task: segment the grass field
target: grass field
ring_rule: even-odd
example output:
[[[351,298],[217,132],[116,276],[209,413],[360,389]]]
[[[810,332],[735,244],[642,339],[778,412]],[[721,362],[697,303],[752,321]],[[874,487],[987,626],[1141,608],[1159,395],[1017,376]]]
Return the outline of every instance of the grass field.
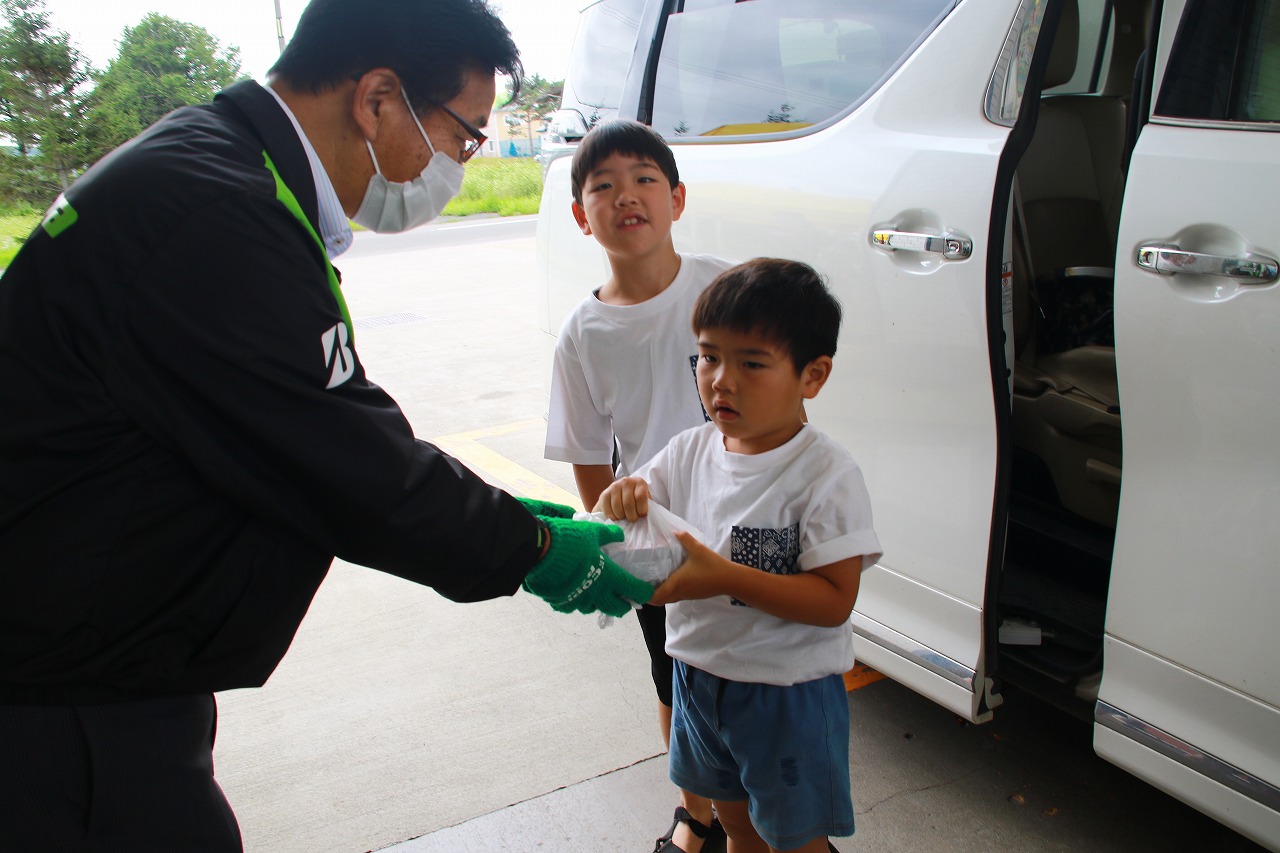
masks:
[[[22,242],[39,223],[43,213],[35,208],[0,208],[0,269],[6,267],[21,246]]]
[[[505,216],[537,213],[542,189],[542,174],[540,165],[530,158],[476,158],[467,164],[461,192],[443,211],[446,216],[465,216],[480,213],[494,213]],[[0,208],[0,270],[7,266],[27,236],[40,222],[43,212],[35,208]]]
[[[476,158],[468,163],[460,194],[444,210],[444,215],[469,215],[477,213],[495,213],[505,216],[537,213],[542,189],[542,168],[535,160],[527,158]]]

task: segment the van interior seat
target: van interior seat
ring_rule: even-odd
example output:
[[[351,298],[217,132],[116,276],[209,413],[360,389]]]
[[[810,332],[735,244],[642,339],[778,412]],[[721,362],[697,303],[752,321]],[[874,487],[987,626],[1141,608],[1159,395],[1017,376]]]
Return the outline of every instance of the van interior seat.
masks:
[[[1041,101],[1035,135],[1019,167],[1019,180],[1032,260],[1037,277],[1052,276],[1069,267],[1113,267],[1122,195],[1122,160],[1127,128],[1127,108],[1122,98],[1098,95],[1057,95]]]
[[[1113,528],[1118,507],[1121,460],[1120,412],[1110,312],[1118,227],[1124,180],[1123,159],[1127,125],[1127,105],[1124,98],[1091,94],[1047,95],[1041,99],[1034,135],[1017,169],[1015,189],[1014,280],[1015,363],[1014,368],[1013,439],[1015,446],[1040,458],[1048,468],[1061,505],[1073,513]],[[1074,76],[1079,44],[1079,22],[1077,4],[1069,1],[1063,10],[1044,83],[1046,89],[1065,84]]]

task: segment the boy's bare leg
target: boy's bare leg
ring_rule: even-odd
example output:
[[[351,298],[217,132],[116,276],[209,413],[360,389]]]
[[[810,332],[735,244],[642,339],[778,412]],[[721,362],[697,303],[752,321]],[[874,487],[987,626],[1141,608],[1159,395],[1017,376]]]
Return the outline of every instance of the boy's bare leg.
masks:
[[[706,826],[710,826],[714,816],[712,801],[681,789],[681,804],[693,818]],[[685,823],[678,823],[672,837],[672,842],[687,853],[700,853],[704,843]],[[659,701],[659,720],[664,742],[669,749],[672,711],[671,707]]]
[[[716,812],[728,836],[727,853],[769,853],[770,848],[758,834],[751,821],[748,811],[748,800],[740,801],[716,801],[714,804]]]
[[[773,853],[829,853],[829,842],[827,836],[813,839],[802,847],[789,849],[786,851],[781,851],[774,848],[768,848]]]
[[[827,837],[814,838],[800,848],[790,848],[784,851],[770,846],[760,837],[751,821],[748,810],[748,801],[715,801],[714,806],[728,837],[727,853],[828,853],[829,849]]]

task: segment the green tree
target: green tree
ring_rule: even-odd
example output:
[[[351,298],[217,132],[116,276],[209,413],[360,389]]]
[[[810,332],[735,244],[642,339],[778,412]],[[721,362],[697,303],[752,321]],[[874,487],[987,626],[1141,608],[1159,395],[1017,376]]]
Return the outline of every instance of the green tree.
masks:
[[[89,82],[92,69],[71,43],[65,32],[51,30],[49,15],[42,0],[0,0],[0,12],[7,23],[0,31],[0,136],[7,137],[12,149],[0,155],[0,200],[6,203],[25,202],[46,206],[68,185],[85,161],[80,135],[84,120],[83,87]]]
[[[90,98],[89,147],[95,159],[136,135],[174,109],[211,100],[216,93],[242,77],[238,47],[225,48],[204,28],[150,12],[135,26],[125,28],[119,43],[119,53],[97,80],[97,86]]]
[[[563,93],[564,81],[549,81],[536,74],[530,77],[526,77],[521,81],[518,95],[513,99],[509,99],[507,106],[511,111],[506,120],[509,129],[514,133],[523,129],[529,142],[530,151],[533,151],[533,137],[535,124],[539,126],[546,122],[547,117],[559,107]]]

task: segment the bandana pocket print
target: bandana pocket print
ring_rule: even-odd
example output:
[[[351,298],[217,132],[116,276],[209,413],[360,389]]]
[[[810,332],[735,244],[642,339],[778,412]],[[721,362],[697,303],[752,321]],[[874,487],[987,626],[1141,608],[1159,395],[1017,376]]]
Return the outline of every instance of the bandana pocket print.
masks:
[[[731,532],[731,559],[737,563],[754,567],[773,574],[788,575],[798,572],[797,562],[800,551],[799,538],[799,523],[783,529],[749,528],[734,526]],[[734,606],[749,606],[736,599],[730,599]]]

